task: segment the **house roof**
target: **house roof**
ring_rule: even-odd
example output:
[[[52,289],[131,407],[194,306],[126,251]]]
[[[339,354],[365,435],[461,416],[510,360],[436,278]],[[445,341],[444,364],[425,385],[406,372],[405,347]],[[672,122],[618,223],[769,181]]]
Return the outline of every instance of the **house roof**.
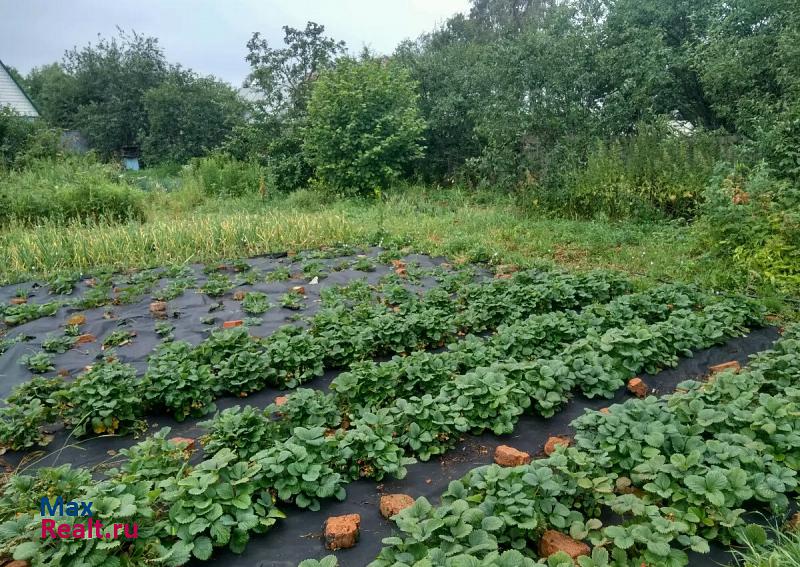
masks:
[[[36,106],[21,86],[16,81],[2,61],[0,59],[0,108],[5,107],[9,107],[20,115],[30,117],[39,117],[40,115]]]

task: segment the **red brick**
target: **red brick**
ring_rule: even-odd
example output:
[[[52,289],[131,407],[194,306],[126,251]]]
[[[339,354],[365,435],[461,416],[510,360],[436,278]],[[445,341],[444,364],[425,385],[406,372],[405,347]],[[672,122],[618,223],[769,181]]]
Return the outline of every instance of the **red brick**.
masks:
[[[157,301],[150,303],[149,308],[150,313],[164,313],[167,308],[167,303],[163,301]]]
[[[610,411],[608,407],[604,407],[604,408],[599,409],[600,413],[606,414],[606,415],[610,414]]]
[[[87,333],[79,336],[74,344],[78,345],[90,343],[95,341],[96,337],[91,334]]]
[[[27,302],[27,298],[21,297],[15,297],[10,300],[10,304],[15,305],[19,305],[26,304]]]
[[[494,456],[494,462],[499,465],[505,467],[514,467],[529,464],[531,461],[531,457],[528,453],[520,451],[512,447],[504,445],[501,445],[496,448]]]
[[[169,439],[170,443],[177,445],[184,445],[187,450],[193,451],[196,446],[196,442],[193,438],[179,437],[174,437]]]
[[[225,321],[223,324],[223,328],[226,329],[238,327],[243,325],[243,321],[241,320],[233,320],[231,321]]]
[[[646,397],[648,392],[648,388],[646,384],[640,377],[635,377],[628,381],[627,388],[628,390],[637,397],[642,398]]]
[[[381,496],[380,503],[380,511],[382,516],[387,519],[397,514],[401,511],[413,505],[414,500],[411,496],[404,494],[391,494]]]
[[[725,363],[714,365],[709,367],[710,374],[716,374],[725,371],[732,370],[735,372],[739,372],[741,369],[741,364],[737,361],[730,361]]]
[[[69,317],[66,322],[69,325],[83,325],[86,321],[85,315],[81,314],[76,314]]]
[[[554,436],[549,438],[545,444],[544,448],[544,452],[548,457],[555,452],[557,446],[564,446],[568,447],[571,443],[571,439],[566,437]]]
[[[350,514],[346,515],[330,517],[326,520],[324,533],[325,537],[325,545],[327,549],[332,550],[344,549],[353,547],[358,542],[360,523],[361,519],[359,514]]]
[[[561,551],[570,556],[573,560],[582,555],[590,555],[590,549],[588,545],[582,542],[554,530],[546,530],[542,536],[539,543],[539,557],[546,558]]]
[[[305,290],[304,286],[295,286],[291,288],[291,291],[297,294],[301,295],[305,295]]]
[[[288,396],[279,396],[275,398],[274,402],[277,406],[281,406],[285,404],[288,400]]]

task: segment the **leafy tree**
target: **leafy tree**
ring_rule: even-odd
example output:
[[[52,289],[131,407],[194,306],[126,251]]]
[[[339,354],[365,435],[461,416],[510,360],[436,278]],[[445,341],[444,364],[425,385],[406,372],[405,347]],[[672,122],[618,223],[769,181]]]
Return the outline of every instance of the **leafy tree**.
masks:
[[[148,163],[165,162],[186,163],[191,157],[199,157],[220,146],[235,126],[244,122],[245,104],[228,84],[210,77],[201,77],[190,71],[177,68],[171,72],[167,80],[160,85],[151,89],[144,94],[144,108],[147,118],[147,131],[142,140],[142,154]]]
[[[226,149],[240,160],[256,156],[269,170],[267,190],[289,191],[305,186],[313,174],[313,169],[303,157],[303,130],[307,120],[307,106],[313,83],[322,71],[332,68],[338,58],[345,54],[345,44],[324,35],[325,27],[309,21],[304,30],[284,26],[284,48],[274,48],[258,33],[254,33],[247,45],[249,52],[246,58],[252,68],[245,84],[256,92],[258,98],[248,123],[236,129]]]
[[[425,124],[419,113],[416,86],[405,68],[381,60],[369,59],[359,62],[349,59],[342,59],[334,70],[323,73],[315,85],[309,105],[309,119],[303,148],[308,160],[315,167],[317,179],[331,188],[346,193],[367,193],[378,187],[386,187],[401,175],[412,161],[423,155],[422,136]]]
[[[17,169],[27,165],[38,158],[54,157],[59,152],[59,134],[40,120],[33,120],[20,116],[10,109],[5,107],[0,107],[0,172],[5,169]]]
[[[285,48],[275,49],[257,32],[253,34],[247,45],[249,52],[246,58],[251,67],[251,72],[246,82],[247,86],[253,87],[263,95],[263,103],[266,108],[278,114],[291,111],[304,110],[309,96],[311,85],[321,71],[331,68],[337,58],[345,54],[345,44],[324,35],[325,27],[313,22],[308,22],[304,30],[283,26]]]
[[[120,31],[119,36],[108,39],[100,37],[96,43],[67,51],[61,63],[33,70],[27,80],[33,98],[42,106],[45,117],[59,127],[79,130],[87,139],[91,147],[107,158],[124,146],[136,144],[141,132],[147,129],[147,119],[144,103],[144,94],[150,89],[158,86],[167,78],[168,66],[156,38]]]

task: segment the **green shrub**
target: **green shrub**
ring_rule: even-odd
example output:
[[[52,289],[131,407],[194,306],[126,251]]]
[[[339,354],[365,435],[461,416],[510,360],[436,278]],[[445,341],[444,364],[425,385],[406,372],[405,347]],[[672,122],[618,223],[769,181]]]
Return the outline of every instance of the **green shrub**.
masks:
[[[642,125],[636,135],[611,141],[598,141],[589,151],[584,163],[570,167],[552,179],[546,181],[539,202],[544,207],[567,215],[586,218],[602,215],[613,219],[651,217],[687,218],[694,215],[701,200],[705,186],[722,151],[719,139],[710,133],[698,132],[687,135],[674,133],[664,124]]]
[[[14,220],[29,224],[35,224],[44,221],[63,223],[71,221],[98,221],[123,222],[132,220],[145,221],[144,193],[127,182],[113,166],[98,163],[90,158],[73,157],[65,160],[36,160],[26,170],[10,172],[6,177],[0,177],[0,221],[5,223]]]
[[[0,107],[0,171],[4,169],[15,169],[27,166],[30,162],[39,158],[51,158],[57,156],[59,149],[59,136],[56,130],[49,128],[42,120],[32,120],[18,115],[6,107]]]
[[[700,248],[710,254],[730,259],[748,279],[768,283],[784,291],[793,292],[800,290],[800,187],[789,182],[776,180],[771,171],[762,165],[752,170],[721,165],[705,191],[704,218],[697,226],[701,239]]]
[[[254,160],[240,161],[221,153],[216,153],[195,160],[183,170],[184,184],[196,184],[204,194],[217,197],[238,197],[259,192],[265,186],[266,170]]]
[[[335,191],[350,194],[371,194],[376,187],[386,188],[400,176],[411,162],[422,155],[421,137],[425,124],[419,113],[414,83],[405,69],[375,60],[357,61],[345,59],[339,62],[334,70],[323,73],[315,85],[309,106],[309,118],[303,149],[309,162],[315,167],[317,180]]]

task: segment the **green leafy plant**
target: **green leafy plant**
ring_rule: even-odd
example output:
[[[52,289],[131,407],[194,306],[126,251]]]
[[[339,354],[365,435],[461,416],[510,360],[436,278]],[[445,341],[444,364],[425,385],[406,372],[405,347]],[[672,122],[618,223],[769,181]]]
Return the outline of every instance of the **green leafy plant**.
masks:
[[[247,292],[242,303],[242,308],[245,313],[254,315],[258,315],[266,312],[271,306],[269,302],[268,297],[265,293],[259,292]]]
[[[250,406],[235,406],[216,414],[213,419],[200,423],[200,426],[205,428],[209,431],[203,438],[203,444],[205,452],[211,455],[215,454],[226,448],[235,452],[240,459],[248,459],[265,447],[277,436],[278,430],[276,423],[271,421],[260,409]]]
[[[66,423],[74,428],[75,435],[83,436],[89,433],[100,434],[114,434],[128,432],[140,426],[139,417],[143,411],[140,394],[140,387],[136,378],[136,371],[132,366],[115,361],[97,363],[88,371],[78,377],[68,390],[59,392],[58,397],[64,408],[63,416]]]
[[[200,289],[202,292],[211,297],[221,297],[231,289],[233,288],[233,284],[230,279],[226,275],[215,273],[210,276]]]
[[[233,552],[242,553],[249,539],[250,533],[264,533],[280,518],[286,517],[274,506],[270,493],[261,488],[260,476],[261,466],[258,462],[237,461],[235,453],[229,449],[224,448],[208,459],[202,462],[183,478],[167,481],[162,498],[170,504],[167,529],[189,547],[196,558],[206,561],[210,557],[214,546],[229,546]]]
[[[39,374],[45,373],[55,369],[53,365],[53,355],[47,352],[39,352],[39,353],[24,355],[18,361],[32,372]]]
[[[209,365],[198,362],[194,355],[193,348],[189,343],[179,341],[161,344],[149,359],[147,370],[141,384],[143,396],[150,408],[169,410],[177,421],[182,421],[189,416],[200,417],[214,410],[214,397],[215,387]]]

